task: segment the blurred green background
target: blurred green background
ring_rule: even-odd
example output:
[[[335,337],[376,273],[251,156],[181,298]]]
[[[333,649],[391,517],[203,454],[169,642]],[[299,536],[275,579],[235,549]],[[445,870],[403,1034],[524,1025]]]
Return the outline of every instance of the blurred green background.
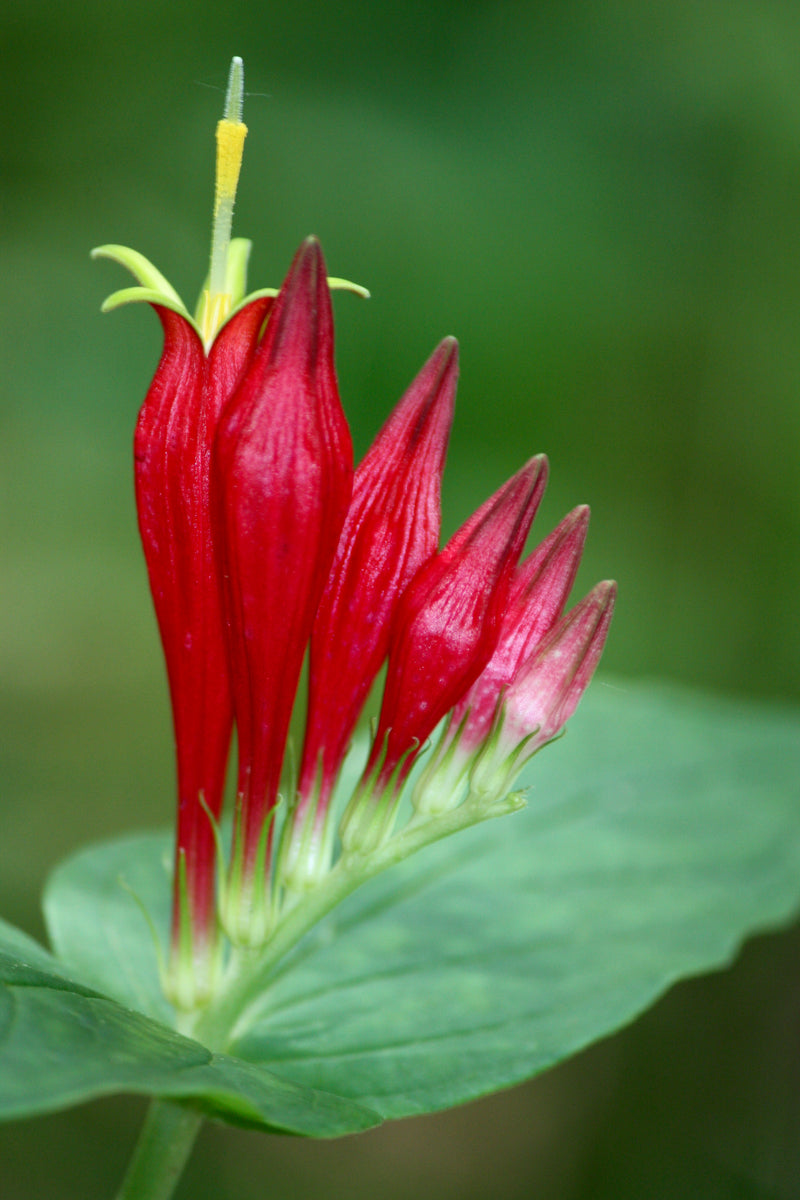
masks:
[[[462,380],[443,503],[448,532],[531,453],[547,450],[553,475],[537,526],[542,535],[574,504],[590,501],[594,517],[579,588],[611,575],[621,581],[618,611],[604,666],[619,676],[662,676],[742,696],[797,700],[800,674],[800,508],[800,6],[790,0],[635,3],[349,0],[237,5],[3,0],[0,16],[2,290],[0,294],[0,508],[2,769],[0,813],[0,913],[41,936],[38,896],[50,866],[84,841],[170,821],[172,756],[165,684],[135,526],[131,477],[131,430],[161,345],[156,319],[139,307],[101,318],[101,299],[127,282],[118,267],[88,263],[88,247],[112,240],[138,248],[155,262],[192,306],[206,268],[215,129],[230,55],[245,57],[248,139],[235,231],[254,239],[251,286],[279,283],[302,236],[320,235],[331,271],[370,286],[371,302],[337,296],[339,382],[359,453],[439,338],[454,332],[462,343]],[[342,1143],[318,1144],[208,1128],[179,1193],[180,1198],[456,1198],[782,1200],[800,1195],[800,935],[791,932],[754,941],[731,973],[679,986],[635,1026],[529,1085],[450,1114],[404,1122]],[[0,1131],[0,1196],[62,1200],[110,1195],[129,1153],[143,1103],[122,1098]]]

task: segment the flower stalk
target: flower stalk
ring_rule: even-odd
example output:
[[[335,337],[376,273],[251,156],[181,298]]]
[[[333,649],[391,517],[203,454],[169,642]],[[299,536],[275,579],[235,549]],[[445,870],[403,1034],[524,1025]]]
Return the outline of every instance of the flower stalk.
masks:
[[[151,1104],[132,1159],[116,1200],[169,1200],[188,1160],[203,1119],[201,1114],[192,1108],[171,1101],[155,1100]]]

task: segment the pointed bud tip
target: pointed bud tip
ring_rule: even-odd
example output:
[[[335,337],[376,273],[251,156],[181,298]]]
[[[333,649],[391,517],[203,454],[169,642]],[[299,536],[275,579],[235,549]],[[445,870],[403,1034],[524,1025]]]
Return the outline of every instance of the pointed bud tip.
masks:
[[[597,584],[593,590],[593,593],[604,605],[613,604],[616,598],[618,587],[617,582],[613,580],[605,580]]]
[[[307,262],[316,264],[322,260],[322,253],[320,241],[315,235],[309,235],[302,242],[298,250],[295,261],[295,265],[298,266]]]
[[[567,616],[567,622],[571,618],[581,621],[588,620],[595,631],[594,636],[601,635],[601,646],[604,641],[613,616],[617,592],[617,585],[615,581],[605,580],[595,585],[591,590],[571,611]]]
[[[326,283],[326,272],[324,258],[319,240],[311,235],[302,242],[296,253],[284,282],[283,289],[286,293],[286,298],[304,295],[308,301],[315,302],[322,284]]]
[[[591,511],[588,505],[580,505],[568,512],[556,528],[552,531],[551,537],[560,541],[577,538],[582,546],[585,541],[591,516]]]
[[[319,239],[313,235],[305,238],[298,250],[288,276],[293,277],[296,281],[298,289],[306,291],[309,296],[320,291],[321,286],[325,284],[324,291],[328,295],[326,268],[324,257]]]
[[[332,372],[333,366],[332,353],[333,325],[331,305],[324,260],[319,242],[315,237],[309,237],[302,242],[295,255],[273,307],[259,353],[275,366],[281,361],[286,368],[293,361],[293,368],[311,377],[318,368],[320,354],[326,346],[323,356]]]
[[[435,349],[429,361],[430,364],[435,364],[437,368],[440,382],[446,381],[458,375],[459,359],[459,344],[455,337],[449,336],[441,341]]]
[[[588,505],[580,505],[569,511],[554,530],[551,536],[561,539],[571,537],[577,533],[584,541],[590,520],[591,512]]]
[[[546,454],[542,453],[530,458],[523,466],[518,473],[519,478],[527,474],[533,482],[537,480],[543,472],[546,475],[549,471],[549,461]]]
[[[520,489],[527,488],[532,503],[535,499],[534,511],[538,504],[547,482],[549,474],[549,461],[546,454],[539,454],[529,459],[509,482],[512,486],[517,485]]]
[[[600,619],[608,612],[612,612],[617,592],[617,585],[615,581],[605,580],[598,583],[577,603],[563,619],[567,622],[585,618],[590,612],[594,613],[596,619]]]

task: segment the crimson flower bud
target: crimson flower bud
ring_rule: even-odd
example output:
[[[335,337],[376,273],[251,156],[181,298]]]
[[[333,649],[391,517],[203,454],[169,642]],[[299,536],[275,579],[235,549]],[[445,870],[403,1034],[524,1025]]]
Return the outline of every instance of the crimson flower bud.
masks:
[[[222,572],[239,755],[231,899],[240,938],[261,940],[264,931],[245,931],[262,895],[270,835],[268,827],[276,801],[289,723],[306,645],[344,523],[352,487],[352,446],[338,394],[333,359],[333,323],[325,266],[318,243],[310,238],[299,250],[271,312],[267,330],[242,383],[221,417],[215,448],[214,516],[223,553]]]
[[[437,551],[441,521],[440,500],[442,475],[453,414],[458,368],[458,347],[454,338],[442,342],[414,380],[378,434],[355,474],[351,503],[329,579],[318,609],[310,645],[309,706],[296,805],[284,828],[280,851],[282,880],[297,890],[309,886],[328,869],[333,837],[329,806],[338,773],[367,694],[387,653],[393,619],[404,591],[419,569]]]
[[[382,841],[390,829],[394,810],[393,801],[417,754],[435,727],[480,673],[495,649],[513,572],[543,492],[547,475],[547,459],[543,456],[532,459],[502,487],[461,527],[444,549],[423,567],[404,595],[397,614],[378,729],[361,784],[345,814],[340,832],[346,849]],[[373,797],[378,797],[373,821]]]
[[[182,927],[190,929],[193,944],[187,953],[195,962],[196,985],[202,992],[202,976],[209,971],[216,925],[214,833],[210,816],[219,819],[232,726],[231,692],[209,499],[210,458],[220,412],[246,371],[271,300],[263,297],[245,306],[222,328],[207,357],[197,331],[186,318],[166,307],[155,305],[165,336],[162,357],[138,418],[135,436],[135,484],[139,526],[168,673],[176,748],[178,804],[172,940],[177,955]]]
[[[352,500],[329,581],[316,616],[311,646],[309,715],[299,789],[301,796],[309,794],[320,769],[324,794],[328,796],[370,686],[386,654],[394,613],[410,580],[439,547],[441,480],[454,405],[458,358],[456,341],[449,338],[438,347],[392,413],[356,472]]]

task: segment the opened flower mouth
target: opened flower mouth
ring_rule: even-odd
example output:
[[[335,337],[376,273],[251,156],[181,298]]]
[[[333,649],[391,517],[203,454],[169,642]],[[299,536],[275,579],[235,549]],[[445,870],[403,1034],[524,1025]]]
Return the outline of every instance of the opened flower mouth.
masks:
[[[94,252],[132,269],[139,286],[112,295],[105,307],[142,299],[156,308],[164,330],[164,351],[138,419],[135,438],[135,481],[139,524],[169,679],[176,747],[178,803],[171,954],[164,981],[167,994],[180,1009],[198,1009],[215,994],[226,969],[226,946],[263,947],[307,904],[309,920],[378,870],[449,831],[519,808],[524,798],[511,790],[525,761],[560,732],[590,681],[606,640],[616,585],[602,582],[569,612],[564,612],[585,541],[589,509],[577,508],[525,559],[522,552],[547,480],[547,459],[532,457],[439,549],[441,482],[456,393],[459,348],[449,337],[433,351],[354,472],[351,441],[335,375],[331,287],[365,290],[328,276],[321,249],[313,238],[300,246],[282,287],[246,294],[247,243],[229,236],[243,140],[241,62],[234,60],[225,115],[218,128],[218,182],[210,273],[194,317],[160,273],[136,252],[110,245]],[[349,796],[338,795],[341,770],[369,692],[386,663],[382,706],[361,776]],[[305,737],[296,773],[286,763],[289,725],[307,652],[309,673]],[[220,833],[229,749],[235,725],[238,759],[231,848],[224,852]],[[411,816],[398,825],[402,795],[411,799]]]

